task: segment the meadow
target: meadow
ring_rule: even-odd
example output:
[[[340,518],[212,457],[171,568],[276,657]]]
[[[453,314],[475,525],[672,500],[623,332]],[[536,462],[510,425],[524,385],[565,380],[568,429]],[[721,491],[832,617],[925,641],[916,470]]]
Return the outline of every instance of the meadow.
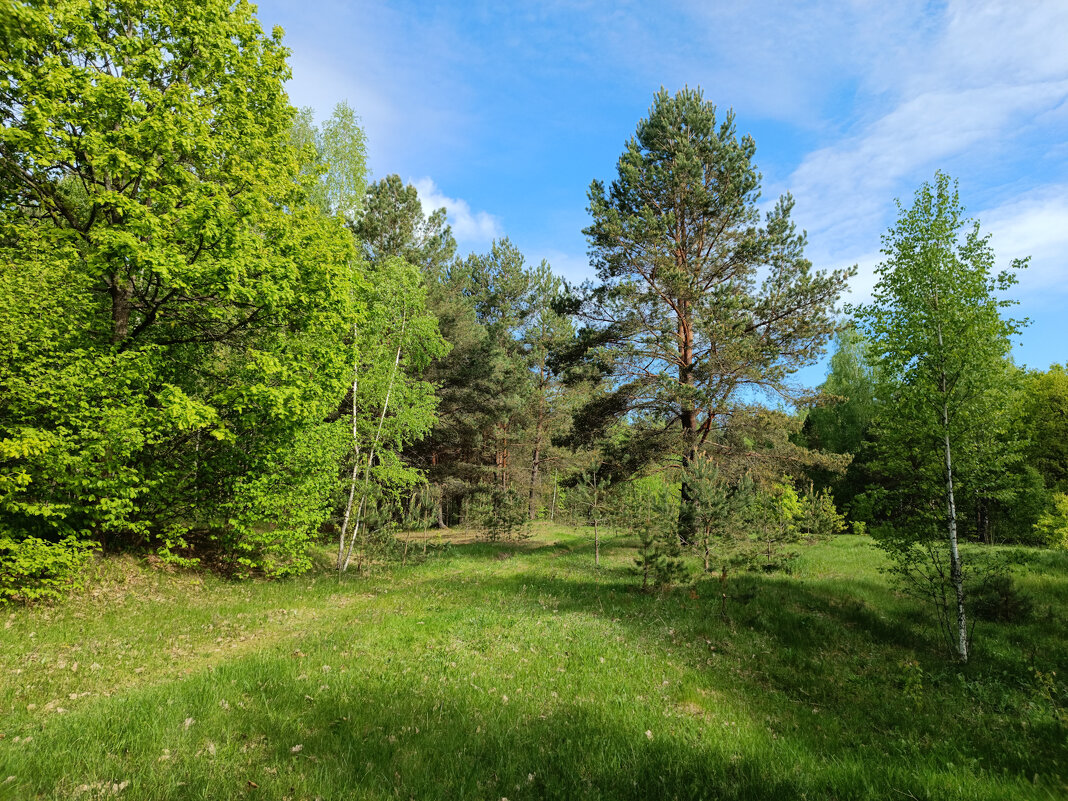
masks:
[[[883,558],[865,537],[842,536],[807,547],[790,572],[707,577],[663,592],[643,594],[631,572],[634,539],[609,532],[601,543],[601,568],[594,567],[591,530],[539,523],[530,539],[509,544],[439,540],[410,548],[408,565],[375,565],[370,576],[335,577],[324,549],[317,571],[295,580],[244,582],[154,566],[127,556],[99,561],[86,590],[58,605],[6,609],[0,642],[0,799],[540,799],[1044,799],[1068,797],[1068,553],[1020,550],[1018,582],[1035,603],[1028,621],[978,624],[972,662],[962,667],[947,657],[922,607],[895,592],[880,569]]]

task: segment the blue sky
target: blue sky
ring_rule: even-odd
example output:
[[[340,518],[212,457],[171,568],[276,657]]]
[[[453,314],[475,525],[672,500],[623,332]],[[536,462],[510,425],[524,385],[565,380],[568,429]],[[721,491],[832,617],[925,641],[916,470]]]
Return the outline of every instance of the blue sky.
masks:
[[[818,267],[860,266],[851,299],[863,300],[870,289],[882,234],[895,218],[895,197],[909,203],[916,187],[940,169],[959,179],[962,202],[991,237],[1000,262],[1032,256],[1012,295],[1020,301],[1015,313],[1033,321],[1016,342],[1016,360],[1034,368],[1068,360],[1068,1],[894,2],[604,2],[597,0],[502,2],[353,2],[275,0],[258,4],[263,28],[282,25],[292,54],[291,101],[327,117],[337,101],[349,101],[363,120],[373,178],[395,173],[417,185],[426,204],[446,206],[462,252],[486,250],[494,237],[509,236],[534,264],[544,258],[572,282],[591,277],[582,230],[588,223],[586,192],[592,179],[612,180],[616,160],[659,87],[699,86],[722,111],[733,107],[740,132],[754,136],[767,204],[787,190],[796,197],[795,221],[809,233],[808,255]],[[801,375],[818,383],[822,366]]]

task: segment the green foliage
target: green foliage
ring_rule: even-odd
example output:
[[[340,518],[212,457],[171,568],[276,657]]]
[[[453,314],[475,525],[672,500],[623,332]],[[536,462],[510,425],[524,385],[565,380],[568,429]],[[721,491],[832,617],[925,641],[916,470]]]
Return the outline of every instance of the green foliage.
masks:
[[[490,486],[480,490],[472,496],[469,514],[474,516],[486,542],[513,541],[524,539],[530,536],[529,526],[530,524],[524,499],[518,492],[512,489],[503,489],[497,486]]]
[[[309,548],[318,538],[320,527],[333,511],[336,499],[338,466],[350,444],[346,420],[318,425],[301,431],[288,448],[260,472],[243,477],[227,510],[227,524],[217,536],[223,548],[228,569],[239,577],[259,573],[272,577],[302,573],[311,567]]]
[[[1023,413],[1029,446],[1027,450],[1028,460],[1042,476],[1048,488],[1059,492],[1068,492],[1068,365],[1054,364],[1045,372],[1034,371],[1027,374],[1022,386],[1026,396]]]
[[[1003,478],[1021,458],[1022,443],[1012,433],[1014,399],[1009,336],[1018,330],[1017,322],[1002,318],[1001,310],[1011,302],[997,298],[1016,281],[1010,272],[994,273],[994,253],[976,223],[968,225],[954,185],[940,172],[933,183],[921,186],[910,209],[900,206],[899,219],[883,238],[885,260],[878,267],[872,303],[853,309],[871,344],[870,353],[884,382],[870,468],[880,481],[868,494],[892,523],[878,539],[903,579],[935,604],[938,618],[961,661],[967,661],[968,647],[963,566],[958,551],[958,519],[969,519],[959,511],[968,498],[1006,501],[1014,494]],[[1018,260],[1012,266],[1018,270],[1026,263]]]
[[[630,523],[630,529],[638,536],[638,554],[634,559],[633,571],[641,580],[640,588],[644,592],[667,588],[688,579],[688,569],[683,559],[670,507],[665,504],[659,504],[646,510],[645,515]]]
[[[1052,496],[1051,507],[1040,515],[1034,526],[1035,533],[1041,543],[1049,547],[1061,549],[1068,549],[1068,495],[1060,492]]]
[[[0,602],[18,601],[25,603],[59,600],[70,591],[82,587],[86,579],[85,570],[90,560],[94,543],[69,536],[57,542],[51,542],[34,537],[26,537],[17,541],[0,530]]]
[[[366,138],[353,109],[343,102],[336,106],[331,116],[321,127],[314,126],[314,109],[302,108],[295,119],[291,135],[294,146],[302,152],[302,171],[310,180],[309,199],[325,213],[337,215],[349,223],[361,216],[366,188]]]
[[[820,390],[828,397],[826,404],[810,409],[805,422],[805,433],[811,445],[837,453],[858,454],[869,424],[876,415],[878,378],[868,352],[869,344],[862,334],[852,326],[838,332],[835,342],[835,350],[830,359],[828,375]]]
[[[365,314],[368,292],[343,215],[355,213],[363,182],[363,138],[351,109],[341,106],[320,133],[301,128],[283,90],[289,73],[280,30],[264,35],[249,4],[211,0],[194,6],[143,0],[112,6],[63,0],[9,4],[0,49],[0,380],[0,512],[14,529],[55,540],[72,534],[110,545],[152,545],[167,558],[187,563],[209,553],[243,573],[283,574],[308,567],[306,551],[330,508],[327,476],[337,473],[337,437],[326,421],[344,396],[350,365],[344,339]]]
[[[361,206],[362,212],[353,224],[362,249],[368,261],[374,263],[391,256],[398,257],[420,269],[432,287],[437,283],[455,256],[456,242],[447,223],[445,208],[439,208],[425,216],[417,191],[413,185],[403,183],[399,176],[391,174],[369,186]]]
[[[864,446],[871,431],[871,425],[877,414],[880,380],[869,353],[870,344],[856,328],[851,326],[839,332],[827,377],[820,389],[825,396],[820,403],[808,409],[799,439],[809,447],[852,457],[844,470],[828,469],[815,464],[806,471],[817,487],[830,489],[838,503],[852,512],[855,518],[862,509],[852,509],[854,498],[863,491],[866,480],[868,451]]]
[[[441,491],[444,523],[454,523],[467,498],[491,485],[527,492],[528,516],[530,503],[528,471],[518,490],[511,459],[518,443],[524,443],[534,377],[524,336],[535,312],[531,289],[534,274],[526,267],[523,255],[507,239],[493,243],[489,252],[428,270],[429,302],[452,349],[447,356],[432,361],[422,376],[437,386],[439,422],[422,443],[407,450],[406,455]],[[406,215],[398,213],[397,225],[404,230]],[[548,415],[542,419],[543,426],[548,425]],[[544,448],[546,432],[540,434]]]
[[[708,572],[717,566],[725,577],[729,567],[739,563],[739,554],[746,549],[747,541],[744,512],[751,499],[752,483],[747,476],[732,484],[722,473],[713,458],[699,452],[687,467],[688,485],[694,509],[694,520],[696,527],[695,547],[699,549],[704,571]]]
[[[788,483],[780,482],[763,491],[759,490],[749,495],[745,518],[752,529],[752,542],[749,555],[753,565],[767,572],[787,569],[790,562],[801,554],[795,546],[804,540],[804,534],[797,524],[803,513],[802,503],[796,492]]]
[[[970,594],[972,609],[978,619],[988,621],[1011,622],[1021,622],[1027,620],[1032,614],[1034,607],[1033,599],[1019,589],[1011,574],[1007,572],[996,572],[988,575]]]
[[[655,439],[678,421],[682,436],[671,446],[684,468],[702,443],[726,426],[742,394],[760,393],[791,400],[807,394],[788,380],[798,368],[814,361],[835,329],[834,305],[851,271],[818,272],[804,256],[805,238],[790,218],[794,200],[784,195],[762,218],[758,206],[760,175],[752,161],[756,146],[750,136],[739,136],[732,112],[721,117],[699,90],[684,89],[673,96],[661,89],[618,162],[616,178],[607,189],[601,181],[592,182],[589,193],[592,224],[585,230],[600,283],[584,293],[581,312],[590,327],[582,342],[587,362],[606,379],[602,395],[594,398],[591,412],[628,420],[637,431]],[[684,540],[693,534],[692,504],[684,481],[679,525]]]
[[[817,492],[809,488],[799,499],[799,508],[796,519],[799,531],[807,538],[821,538],[836,535],[846,530],[845,516],[838,512],[831,494],[825,490]]]

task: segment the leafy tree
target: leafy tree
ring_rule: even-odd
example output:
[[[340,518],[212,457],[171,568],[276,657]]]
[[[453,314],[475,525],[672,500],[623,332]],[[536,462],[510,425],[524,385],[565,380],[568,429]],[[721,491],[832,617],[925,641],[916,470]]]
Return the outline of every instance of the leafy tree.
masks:
[[[372,288],[363,300],[369,313],[354,337],[354,380],[350,394],[353,449],[353,468],[341,531],[338,565],[344,571],[356,546],[367,532],[359,528],[372,495],[387,493],[392,501],[421,482],[421,477],[403,460],[403,450],[427,435],[434,424],[437,401],[433,385],[424,377],[431,361],[448,353],[448,345],[439,332],[436,318],[427,310],[427,288],[418,268],[396,258],[386,258],[370,268]],[[349,539],[345,558],[340,554],[347,534]]]
[[[365,159],[364,139],[351,108],[341,103],[321,129],[313,124],[310,110],[303,110],[294,124],[293,138],[303,149],[306,172],[316,178],[311,196],[324,212],[345,222],[352,231],[365,231],[373,244],[362,247],[368,263],[360,265],[370,279],[359,286],[354,297],[367,315],[352,327],[352,385],[332,419],[349,418],[352,432],[352,466],[342,518],[337,564],[340,571],[346,570],[355,552],[361,564],[370,520],[386,520],[389,516],[370,512],[399,506],[398,496],[420,482],[420,477],[402,461],[401,450],[426,435],[433,423],[436,401],[432,384],[423,377],[431,361],[445,355],[449,348],[440,334],[435,316],[428,310],[427,285],[413,231],[407,245],[390,254],[376,237],[379,229],[389,227],[388,209],[381,201],[382,186],[393,187],[396,175],[367,189],[362,179]],[[419,203],[412,187],[410,200]]]
[[[523,437],[516,429],[527,398],[528,372],[524,363],[523,328],[531,313],[528,290],[530,279],[521,253],[506,240],[494,243],[488,254],[473,254],[463,260],[455,259],[456,243],[447,224],[444,208],[425,215],[415,187],[404,183],[394,174],[369,186],[362,212],[354,226],[366,256],[373,264],[393,256],[420,267],[428,284],[428,307],[436,315],[441,332],[452,348],[447,355],[433,359],[421,376],[437,387],[439,420],[425,441],[407,447],[406,458],[423,470],[437,490],[431,494],[439,500],[438,522],[441,527],[469,495],[494,483],[505,493],[482,498],[491,508],[502,508],[501,499],[509,496],[509,451]]]
[[[1068,495],[1061,493],[1054,493],[1050,508],[1042,513],[1035,524],[1035,532],[1042,542],[1050,547],[1064,549],[1068,549]]]
[[[758,554],[762,560],[761,568],[766,571],[784,567],[787,561],[798,556],[798,551],[789,549],[790,545],[800,542],[803,535],[797,524],[803,513],[802,504],[795,490],[786,482],[778,482],[766,491],[758,491],[749,495],[749,505],[744,514],[754,529],[754,541],[751,556]]]
[[[585,230],[600,284],[586,290],[581,311],[591,331],[585,336],[589,355],[600,362],[610,384],[607,398],[599,400],[601,410],[647,422],[651,436],[673,429],[679,437],[673,447],[684,469],[699,447],[725,424],[739,399],[760,391],[792,402],[807,394],[789,381],[792,372],[815,359],[836,328],[832,311],[851,271],[818,272],[804,256],[805,237],[791,221],[792,198],[783,195],[761,222],[757,206],[761,178],[752,162],[756,146],[750,136],[738,136],[731,112],[721,120],[699,90],[684,89],[673,96],[661,89],[618,162],[617,177],[607,190],[600,180],[592,182],[589,194],[592,224]],[[688,543],[694,532],[692,492],[684,480],[678,534]]]
[[[1030,372],[1023,383],[1026,397],[1023,413],[1029,445],[1027,451],[1027,460],[1042,476],[1047,488],[1060,492],[1068,492],[1068,365],[1054,364],[1045,372]]]
[[[7,524],[54,540],[68,534],[110,542],[157,542],[166,548],[197,544],[222,550],[233,568],[278,573],[306,567],[305,547],[331,506],[345,429],[325,420],[344,391],[348,363],[340,340],[360,317],[353,243],[340,220],[324,215],[315,200],[315,176],[305,173],[292,137],[294,114],[283,89],[289,74],[280,30],[264,36],[249,3],[133,1],[120,4],[33,1],[6,5],[0,42],[0,308],[0,385],[0,438],[26,444],[2,469],[19,487],[3,500]],[[298,464],[298,455],[315,451],[312,464]]]
[[[894,525],[880,540],[903,576],[930,587],[932,598],[946,600],[945,581],[949,584],[955,616],[939,606],[946,635],[961,661],[968,661],[968,629],[965,602],[965,574],[958,547],[958,497],[966,497],[968,484],[982,484],[1012,458],[1013,447],[995,435],[1009,428],[1004,412],[1009,376],[1009,337],[1019,326],[1000,312],[1010,303],[995,296],[1015,282],[1010,272],[993,273],[994,253],[976,223],[968,225],[954,184],[940,172],[932,183],[920,186],[910,209],[899,205],[899,220],[883,237],[884,260],[878,267],[872,303],[854,309],[871,346],[871,354],[888,384],[878,430],[878,470],[885,478],[881,493]]]
[[[297,115],[291,133],[292,142],[304,155],[301,172],[311,180],[310,200],[326,213],[339,216],[349,223],[361,216],[366,190],[366,138],[354,110],[345,102],[336,105],[330,118],[320,127],[315,125],[313,108],[302,108]]]
[[[878,380],[867,354],[868,342],[855,328],[849,327],[837,333],[835,351],[829,362],[829,372],[821,389],[831,402],[811,409],[806,420],[806,433],[818,447],[839,454],[855,454],[859,451],[868,427],[877,410],[876,396]]]
[[[871,425],[878,411],[879,380],[868,354],[868,343],[861,333],[851,326],[837,333],[835,351],[831,357],[827,377],[820,389],[825,399],[808,410],[799,438],[807,447],[850,457],[848,466],[844,469],[808,468],[807,475],[817,488],[832,490],[836,500],[848,508],[856,496],[863,492],[867,479],[865,444],[871,432]],[[854,517],[864,518],[864,508],[852,509]]]

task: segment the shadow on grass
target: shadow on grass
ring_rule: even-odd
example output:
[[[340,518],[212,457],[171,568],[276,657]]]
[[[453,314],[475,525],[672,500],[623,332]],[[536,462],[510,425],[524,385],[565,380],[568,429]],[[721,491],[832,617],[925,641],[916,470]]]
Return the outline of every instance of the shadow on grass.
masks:
[[[593,575],[591,543],[575,540],[454,546],[441,560],[444,572],[412,567],[384,579],[390,593],[357,622],[341,617],[299,641],[307,656],[294,656],[292,643],[169,683],[87,701],[66,716],[51,715],[31,746],[0,742],[0,770],[18,779],[0,787],[0,798],[109,798],[107,788],[128,780],[123,799],[237,798],[603,799],[720,799],[1049,798],[1065,792],[1062,768],[1068,761],[1063,729],[1022,719],[1035,694],[1022,685],[1006,688],[991,665],[945,670],[922,632],[899,623],[910,607],[877,581],[854,579],[808,580],[771,575],[738,575],[728,580],[729,620],[719,617],[719,581],[703,579],[690,590],[643,596],[618,558]],[[559,633],[547,648],[570,648],[575,665],[557,685],[551,659],[520,667],[524,632],[538,625]],[[424,599],[417,620],[388,637],[378,636],[396,619],[402,584]],[[1056,632],[1035,630],[1051,661],[1063,665],[1066,645]],[[644,658],[599,669],[596,655],[609,646]],[[623,675],[618,670],[670,671],[675,684],[660,691],[658,677]],[[1016,676],[1024,666],[1005,657],[997,667]],[[603,553],[619,555],[627,541],[608,539]],[[342,674],[338,647],[355,647]],[[518,683],[527,690],[505,700],[505,689]],[[454,667],[447,649],[456,646],[461,668]]]
[[[547,696],[502,703],[500,695],[474,690],[459,677],[427,683],[419,675],[334,677],[309,694],[307,679],[285,660],[249,658],[176,687],[146,690],[130,697],[113,699],[77,716],[69,730],[55,725],[38,738],[49,754],[66,753],[64,761],[29,759],[11,768],[22,776],[11,788],[45,797],[98,796],[78,789],[104,787],[126,780],[124,798],[228,798],[611,799],[881,799],[890,797],[995,799],[1022,786],[1013,782],[977,782],[944,770],[919,771],[903,760],[871,760],[868,754],[815,752],[808,740],[750,726],[737,730],[700,716],[650,719],[648,713],[626,708],[610,714],[596,698],[548,702]],[[64,733],[74,729],[91,735],[74,741]]]
[[[1068,758],[1064,727],[1038,713],[1036,720],[1020,722],[1023,708],[1042,704],[1025,663],[999,647],[1015,630],[1010,626],[988,627],[988,646],[978,649],[972,665],[960,666],[944,658],[937,632],[932,631],[916,604],[895,595],[885,584],[861,579],[810,581],[776,575],[740,574],[728,580],[728,620],[720,617],[718,579],[699,579],[692,594],[686,590],[643,596],[624,566],[605,569],[592,581],[589,569],[547,575],[544,566],[537,570],[483,578],[462,603],[474,603],[478,597],[506,597],[513,605],[545,606],[547,598],[556,612],[606,620],[625,631],[626,641],[674,653],[709,689],[741,698],[744,707],[776,721],[778,728],[803,732],[796,739],[808,753],[845,754],[862,749],[871,761],[895,763],[904,771],[916,760],[934,765],[964,761],[975,772],[1015,776],[1056,775]],[[1030,628],[1033,643],[1045,648],[1043,669],[1064,672],[1068,662],[1064,641],[1055,630]]]

